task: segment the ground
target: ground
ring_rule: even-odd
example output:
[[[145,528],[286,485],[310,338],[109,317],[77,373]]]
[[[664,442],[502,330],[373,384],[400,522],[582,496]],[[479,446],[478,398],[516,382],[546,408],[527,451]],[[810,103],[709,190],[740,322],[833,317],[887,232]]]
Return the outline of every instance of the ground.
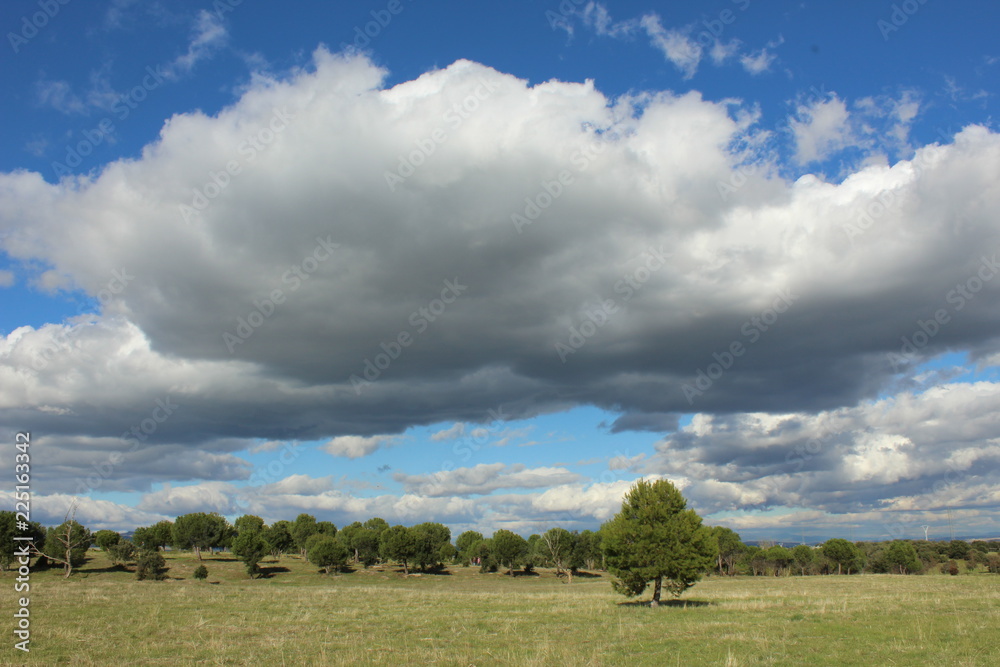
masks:
[[[11,631],[0,651],[1,664],[166,665],[202,663],[210,665],[409,664],[466,665],[1000,665],[1000,576],[985,574],[905,576],[890,575],[732,578],[709,577],[680,599],[654,610],[614,594],[603,576],[578,576],[567,586],[551,570],[514,578],[456,566],[447,573],[404,577],[392,567],[328,576],[295,556],[263,563],[270,577],[249,581],[241,563],[227,556],[205,557],[209,578],[200,583],[191,576],[199,562],[188,554],[167,554],[169,580],[139,583],[131,573],[112,568],[99,552],[92,552],[88,564],[67,581],[56,570],[31,573],[31,653],[14,650]],[[12,629],[11,609],[15,609],[14,574],[0,576],[5,623]]]

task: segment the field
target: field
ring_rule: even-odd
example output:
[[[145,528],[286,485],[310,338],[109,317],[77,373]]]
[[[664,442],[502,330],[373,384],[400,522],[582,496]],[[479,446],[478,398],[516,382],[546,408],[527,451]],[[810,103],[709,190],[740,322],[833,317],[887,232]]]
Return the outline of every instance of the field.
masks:
[[[263,564],[273,576],[250,581],[237,561],[217,555],[205,559],[210,578],[200,583],[190,576],[198,563],[188,554],[168,554],[168,581],[139,583],[131,573],[113,569],[99,552],[91,552],[91,560],[68,581],[56,570],[31,573],[31,654],[15,651],[9,629],[0,656],[2,664],[163,665],[185,664],[234,665],[379,664],[494,665],[1000,665],[1000,576],[986,574],[906,576],[891,575],[733,578],[709,577],[690,590],[681,601],[650,610],[613,593],[606,577],[577,577],[569,586],[544,569],[536,576],[509,577],[456,566],[447,574],[404,577],[393,569],[374,569],[327,577],[294,556]],[[7,624],[16,599],[11,572],[0,577]]]

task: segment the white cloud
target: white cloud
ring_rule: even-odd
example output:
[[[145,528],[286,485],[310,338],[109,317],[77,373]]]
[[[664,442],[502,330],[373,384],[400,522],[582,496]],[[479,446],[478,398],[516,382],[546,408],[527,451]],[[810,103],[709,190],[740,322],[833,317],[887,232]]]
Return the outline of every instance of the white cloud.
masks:
[[[187,52],[177,58],[165,68],[168,76],[174,78],[192,71],[199,62],[211,58],[220,47],[224,45],[228,38],[228,31],[220,17],[206,10],[200,10],[194,21],[188,46]]]
[[[0,270],[0,287],[8,287],[12,286],[15,282],[15,277],[12,271],[4,270]]]
[[[776,56],[765,48],[749,54],[745,54],[740,57],[740,63],[747,72],[753,75],[758,75],[768,71],[775,60]]]
[[[463,496],[488,494],[500,489],[512,489],[516,488],[531,489],[543,488],[578,481],[581,476],[561,467],[546,467],[528,468],[522,464],[509,465],[501,463],[492,463],[441,471],[429,474],[411,475],[399,473],[393,476],[396,481],[402,483],[406,491],[426,496]]]
[[[844,102],[834,94],[828,99],[814,100],[811,104],[801,105],[797,107],[797,117],[790,120],[790,126],[794,135],[796,146],[796,159],[801,165],[825,159],[829,155],[850,144],[853,139],[850,123],[850,114]]]
[[[398,441],[397,437],[384,435],[366,436],[347,435],[335,437],[320,447],[324,451],[334,456],[343,457],[352,459],[361,458],[369,455],[380,449],[393,445]]]
[[[687,32],[676,29],[665,29],[662,25],[660,17],[655,14],[648,14],[642,17],[640,24],[650,39],[652,45],[663,53],[664,57],[678,68],[683,73],[685,80],[693,77],[697,71],[703,52],[701,44],[690,37]]]

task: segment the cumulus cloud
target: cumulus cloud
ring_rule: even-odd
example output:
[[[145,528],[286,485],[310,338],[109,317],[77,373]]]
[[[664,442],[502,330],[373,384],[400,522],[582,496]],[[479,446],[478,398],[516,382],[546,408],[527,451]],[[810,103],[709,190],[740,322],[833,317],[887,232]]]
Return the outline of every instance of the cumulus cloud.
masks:
[[[312,67],[275,79],[257,78],[237,102],[212,117],[196,111],[172,117],[140,156],[54,184],[26,170],[0,175],[0,244],[31,282],[81,290],[101,304],[99,313],[39,327],[21,327],[0,340],[0,418],[50,434],[59,449],[85,442],[88,455],[130,450],[133,427],[145,437],[120,470],[122,488],[139,489],[158,480],[242,482],[252,471],[235,453],[267,441],[325,440],[334,456],[364,457],[413,425],[452,423],[437,439],[468,437],[501,405],[505,421],[591,404],[623,414],[612,428],[671,431],[680,413],[703,412],[706,420],[755,413],[830,415],[900,389],[915,366],[945,351],[965,350],[978,360],[996,354],[999,282],[993,281],[1000,139],[985,127],[969,126],[949,144],[918,147],[911,159],[859,167],[834,184],[807,173],[789,181],[777,175],[767,133],[755,127],[755,110],[738,102],[661,92],[609,100],[590,83],[528,82],[465,60],[388,88],[384,71],[360,55],[335,55],[319,49]],[[854,439],[835,470],[862,495],[848,499],[817,479],[805,481],[824,509],[874,505],[886,484],[902,496],[922,493],[922,443],[901,424],[890,441]],[[706,500],[727,495],[729,504],[806,500],[779,477],[785,452],[732,441],[732,470],[680,447],[693,467],[680,472],[654,456],[650,473],[685,475]],[[800,107],[792,138],[803,162],[829,154],[855,134],[845,102],[834,95]],[[331,490],[287,500],[345,513],[354,502],[341,490]],[[942,308],[949,320],[911,352],[901,355],[903,344]],[[752,486],[738,496],[728,484],[752,483],[769,465],[780,493]],[[457,497],[447,510],[465,522],[467,499]],[[388,498],[362,503],[366,512],[402,502]],[[63,491],[81,474],[68,468],[59,472]],[[892,123],[912,118],[913,108],[902,102]],[[548,501],[581,493],[574,482]],[[154,466],[171,460],[181,462],[158,476]],[[182,503],[183,491],[156,501]],[[168,417],[157,401],[178,405]]]
[[[726,416],[697,415],[691,423],[658,443],[657,453],[640,469],[644,472],[684,477],[685,494],[706,512],[727,511],[742,507],[808,507],[830,513],[871,512],[881,508],[938,511],[948,507],[996,507],[996,494],[977,492],[985,485],[1000,484],[1000,421],[994,412],[1000,404],[1000,383],[950,383],[918,392],[902,392],[893,397],[863,402],[856,406],[812,413],[743,414]]]
[[[795,138],[796,148],[796,158],[801,165],[825,159],[829,155],[849,144],[852,140],[850,114],[844,101],[833,94],[829,99],[815,99],[809,104],[799,105],[797,109],[797,117],[791,120],[790,126]]]
[[[367,456],[380,449],[394,444],[398,439],[394,437],[381,435],[366,437],[349,435],[335,437],[321,447],[322,450],[334,456],[343,457],[354,459]]]

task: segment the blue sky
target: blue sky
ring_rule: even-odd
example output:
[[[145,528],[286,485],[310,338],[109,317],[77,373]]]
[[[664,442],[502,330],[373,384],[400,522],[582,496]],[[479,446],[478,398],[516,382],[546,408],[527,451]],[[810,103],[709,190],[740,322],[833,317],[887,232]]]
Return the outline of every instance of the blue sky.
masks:
[[[76,495],[86,523],[123,530],[196,509],[288,519],[303,510],[340,524],[377,515],[402,524],[437,519],[459,530],[595,528],[614,512],[627,485],[643,475],[671,478],[709,522],[733,526],[748,539],[915,536],[927,523],[944,532],[950,509],[968,534],[999,535],[1000,438],[995,258],[998,243],[997,8],[989,2],[573,2],[517,2],[469,7],[407,0],[367,3],[83,2],[8,2],[0,11],[6,41],[0,76],[7,97],[0,143],[0,422],[7,433],[32,431],[37,516],[55,523]]]

